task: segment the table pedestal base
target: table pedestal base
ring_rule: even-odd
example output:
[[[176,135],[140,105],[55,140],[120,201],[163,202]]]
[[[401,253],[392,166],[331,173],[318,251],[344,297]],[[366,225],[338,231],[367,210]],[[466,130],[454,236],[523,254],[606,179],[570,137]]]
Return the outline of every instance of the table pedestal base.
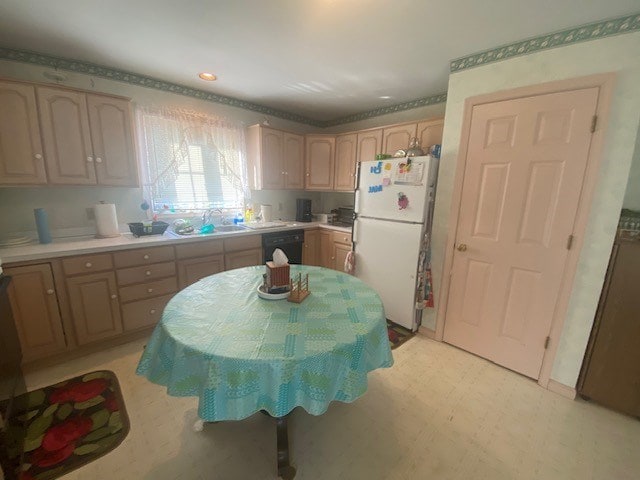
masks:
[[[290,465],[289,454],[288,427],[288,415],[281,417],[276,417],[277,439],[277,453],[278,475],[280,477],[284,480],[292,480],[296,474],[296,469]]]
[[[293,480],[296,474],[296,469],[290,465],[288,431],[288,415],[281,417],[273,417],[267,412],[261,409],[261,413],[276,419],[277,447],[277,462],[278,476],[284,480]],[[203,431],[204,425],[206,423],[219,423],[217,422],[206,422],[200,419],[197,419],[193,426],[194,431],[199,432]]]

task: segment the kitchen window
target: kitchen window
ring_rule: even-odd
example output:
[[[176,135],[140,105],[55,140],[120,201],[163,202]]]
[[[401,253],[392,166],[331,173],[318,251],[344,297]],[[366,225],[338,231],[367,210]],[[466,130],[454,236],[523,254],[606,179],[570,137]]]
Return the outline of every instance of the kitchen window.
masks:
[[[154,212],[166,213],[194,211],[212,208],[231,209],[242,209],[248,196],[244,126],[225,119],[189,111],[139,107],[136,114],[138,127],[140,156],[145,194]]]

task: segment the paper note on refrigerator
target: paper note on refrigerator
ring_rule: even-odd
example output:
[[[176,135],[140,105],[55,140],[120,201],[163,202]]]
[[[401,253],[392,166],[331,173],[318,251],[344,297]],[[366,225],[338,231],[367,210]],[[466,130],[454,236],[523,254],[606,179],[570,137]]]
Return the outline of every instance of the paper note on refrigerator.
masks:
[[[401,163],[396,167],[395,178],[393,183],[397,185],[423,185],[424,162],[413,162],[410,164]]]

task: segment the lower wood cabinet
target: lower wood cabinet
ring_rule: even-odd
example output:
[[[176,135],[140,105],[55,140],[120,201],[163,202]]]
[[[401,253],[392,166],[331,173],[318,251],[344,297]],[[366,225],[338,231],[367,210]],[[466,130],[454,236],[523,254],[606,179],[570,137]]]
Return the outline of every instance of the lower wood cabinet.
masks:
[[[224,271],[224,254],[181,260],[178,261],[178,275],[180,290],[190,285],[207,276]]]
[[[174,294],[166,295],[128,303],[122,306],[122,316],[124,331],[127,332],[132,331],[146,327],[153,326],[159,322],[164,308]]]
[[[225,270],[230,270],[243,267],[261,265],[262,263],[262,249],[257,248],[255,249],[238,251],[225,254]]]
[[[60,311],[50,263],[5,268],[3,272],[13,278],[8,290],[10,303],[21,344],[24,360],[29,361],[48,356],[66,350],[67,345],[61,319]]]
[[[333,242],[332,231],[320,230],[319,235],[319,266],[326,268],[333,268]]]
[[[310,265],[315,266],[319,265],[318,259],[319,239],[319,230],[306,230],[304,234],[304,239],[302,259],[302,263],[305,265]]]
[[[80,345],[112,337],[122,333],[122,321],[120,317],[120,304],[118,300],[118,289],[116,283],[116,277],[114,271],[67,278],[67,287],[73,320],[76,332],[76,337]]]

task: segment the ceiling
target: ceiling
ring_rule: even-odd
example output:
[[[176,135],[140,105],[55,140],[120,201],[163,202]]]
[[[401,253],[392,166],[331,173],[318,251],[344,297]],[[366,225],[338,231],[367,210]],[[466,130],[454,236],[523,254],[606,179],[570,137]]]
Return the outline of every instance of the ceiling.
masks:
[[[43,53],[87,62],[132,72],[293,113],[313,120],[328,121],[361,112],[446,92],[450,60],[516,41],[596,21],[637,13],[639,0],[487,0],[184,0],[180,1],[136,0],[1,0],[0,5],[0,46]],[[219,79],[214,82],[203,82],[196,75],[203,71],[215,73]]]

